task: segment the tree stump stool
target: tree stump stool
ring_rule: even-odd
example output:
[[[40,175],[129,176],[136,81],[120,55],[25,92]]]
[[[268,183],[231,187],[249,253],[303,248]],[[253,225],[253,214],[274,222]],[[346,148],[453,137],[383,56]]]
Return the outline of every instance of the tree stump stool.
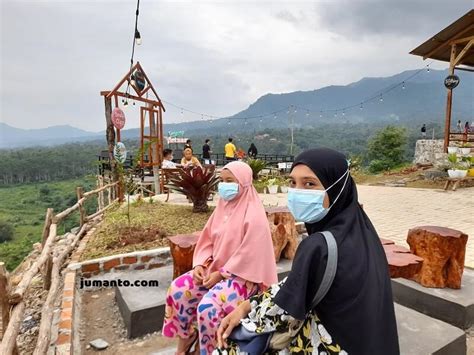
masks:
[[[281,254],[285,258],[291,260],[294,258],[298,244],[297,237],[298,235],[296,227],[295,220],[291,214],[287,207],[270,207],[266,208],[266,212],[271,232],[276,263],[280,260]]]
[[[448,288],[459,289],[461,286],[461,281],[464,268],[465,251],[468,237],[466,234],[460,231],[448,228],[432,226],[421,226],[409,230],[407,240],[412,252],[424,259],[421,269],[412,279],[417,282],[426,287]]]
[[[396,245],[393,241],[381,238],[380,238],[383,247],[386,254],[387,260],[389,267],[390,277],[393,278],[403,277],[404,278],[410,279],[420,270],[422,263],[423,259],[422,258],[411,253],[410,250],[404,247]]]
[[[170,252],[173,259],[173,279],[191,270],[193,262],[193,255],[195,247],[200,235],[200,231],[192,234],[185,234],[168,237],[170,248]]]

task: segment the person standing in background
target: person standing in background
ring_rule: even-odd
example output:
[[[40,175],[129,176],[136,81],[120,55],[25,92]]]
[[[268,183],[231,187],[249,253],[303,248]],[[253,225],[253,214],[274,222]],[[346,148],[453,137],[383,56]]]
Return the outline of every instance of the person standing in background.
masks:
[[[422,139],[425,139],[426,137],[426,124],[423,124],[422,128],[421,129],[421,133]]]
[[[210,164],[211,155],[210,155],[212,152],[210,146],[210,139],[206,139],[205,142],[205,143],[202,148],[202,158],[204,163],[206,164]]]
[[[250,148],[248,150],[248,155],[250,158],[254,158],[255,159],[257,157],[258,151],[254,143],[251,143]]]
[[[189,139],[188,139],[185,144],[184,147],[183,152],[184,150],[189,148],[189,149],[193,150],[192,147],[192,141]]]
[[[457,123],[457,131],[458,133],[462,133],[463,131],[462,124],[461,120],[458,120]]]
[[[236,160],[235,157],[235,156],[237,149],[233,143],[233,139],[229,137],[228,142],[225,146],[225,155],[226,161],[232,161]]]

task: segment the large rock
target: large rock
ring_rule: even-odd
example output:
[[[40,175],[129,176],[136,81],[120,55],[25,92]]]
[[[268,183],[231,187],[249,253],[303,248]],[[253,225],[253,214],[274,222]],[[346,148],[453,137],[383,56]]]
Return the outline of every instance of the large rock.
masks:
[[[284,258],[292,260],[294,258],[298,244],[298,239],[297,241],[298,233],[296,227],[295,220],[291,214],[287,207],[268,207],[266,211],[271,231],[275,258],[278,263],[282,254]]]
[[[429,164],[436,164],[443,157],[443,153],[444,141],[442,140],[421,139],[416,141],[414,160],[414,164],[418,164],[422,165]]]
[[[424,259],[420,270],[411,278],[426,287],[435,287],[442,288],[447,287],[457,289],[461,288],[461,280],[464,268],[465,250],[468,236],[460,231],[448,228],[432,226],[421,226],[409,230],[408,234],[407,241],[413,254],[421,257]]]

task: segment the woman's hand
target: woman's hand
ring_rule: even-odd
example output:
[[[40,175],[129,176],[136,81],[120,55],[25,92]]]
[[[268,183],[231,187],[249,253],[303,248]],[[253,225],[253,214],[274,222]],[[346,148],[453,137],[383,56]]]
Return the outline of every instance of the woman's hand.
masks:
[[[208,289],[210,289],[219,282],[223,280],[223,278],[219,271],[215,271],[208,275],[203,281],[203,286],[207,288]]]
[[[198,285],[202,285],[203,283],[203,281],[206,275],[205,269],[203,266],[199,265],[195,267],[193,271],[193,278],[194,282]]]
[[[236,326],[240,324],[241,319],[245,318],[250,312],[251,308],[249,299],[242,303],[232,312],[228,315],[222,320],[218,329],[217,334],[218,348],[222,349],[223,348],[227,348],[227,344],[226,340]]]

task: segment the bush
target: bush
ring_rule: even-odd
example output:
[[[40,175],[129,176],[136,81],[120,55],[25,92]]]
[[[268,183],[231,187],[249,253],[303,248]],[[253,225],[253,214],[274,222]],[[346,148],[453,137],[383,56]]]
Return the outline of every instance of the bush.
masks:
[[[386,170],[389,170],[394,167],[401,165],[405,160],[405,155],[407,140],[407,134],[405,128],[390,126],[387,127],[377,132],[375,136],[370,140],[368,145],[369,171],[375,173]]]
[[[5,221],[0,221],[0,242],[4,242],[9,241],[13,239],[14,229],[13,225]]]
[[[40,196],[46,196],[50,194],[51,190],[48,185],[43,185],[39,190]]]

